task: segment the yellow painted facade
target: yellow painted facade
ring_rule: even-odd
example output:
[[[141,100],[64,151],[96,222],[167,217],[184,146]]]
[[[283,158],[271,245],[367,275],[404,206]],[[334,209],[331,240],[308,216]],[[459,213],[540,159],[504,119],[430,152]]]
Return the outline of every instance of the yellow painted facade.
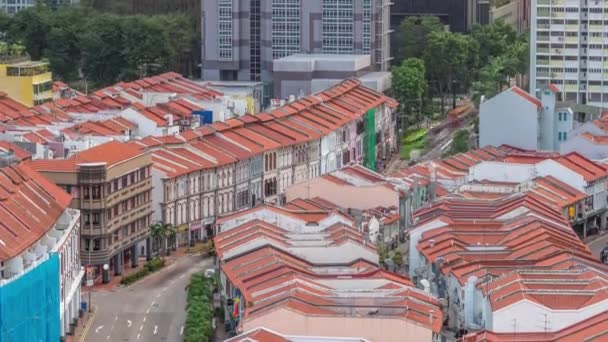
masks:
[[[6,92],[8,96],[30,107],[52,99],[52,74],[48,69],[48,64],[43,62],[36,62],[28,61],[19,63],[7,64],[0,64],[0,91]]]

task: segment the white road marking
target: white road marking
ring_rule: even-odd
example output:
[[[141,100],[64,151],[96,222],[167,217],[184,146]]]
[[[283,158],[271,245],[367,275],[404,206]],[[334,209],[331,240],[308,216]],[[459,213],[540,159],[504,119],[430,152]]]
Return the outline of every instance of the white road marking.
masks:
[[[142,331],[143,329],[143,324],[141,325],[139,330]]]
[[[98,326],[95,330],[95,333],[99,333],[100,330],[103,329],[103,325]]]
[[[156,302],[154,300],[151,304],[151,306],[155,306]]]
[[[137,337],[138,341],[140,338],[140,334],[138,334]]]
[[[157,333],[158,326],[155,325],[154,329],[154,333],[152,334],[156,335]]]
[[[161,293],[158,293],[156,297],[157,298],[159,298],[161,295]]]
[[[149,314],[150,310],[149,308],[146,312],[146,314]]]
[[[144,324],[146,322],[147,316],[145,316],[143,320]]]
[[[112,336],[108,335],[106,339],[109,340],[110,340],[110,337]]]
[[[129,328],[130,327],[132,326],[132,321],[131,320],[127,320],[127,324]]]
[[[118,320],[118,316],[115,316],[115,319],[113,320],[117,321]]]
[[[180,329],[180,336],[182,336],[184,331],[184,326],[182,325]]]
[[[165,292],[168,288],[169,287],[164,287],[162,290],[162,292]]]

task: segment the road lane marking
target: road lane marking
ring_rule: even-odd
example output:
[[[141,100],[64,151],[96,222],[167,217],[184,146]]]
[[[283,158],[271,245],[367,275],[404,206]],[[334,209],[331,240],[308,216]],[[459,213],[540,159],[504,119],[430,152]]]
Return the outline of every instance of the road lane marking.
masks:
[[[143,324],[141,325],[139,330],[142,331],[143,329],[144,324],[143,326]]]
[[[157,333],[158,327],[156,324],[154,328],[154,333],[152,334],[156,335]]]
[[[110,340],[110,337],[112,336],[108,335],[106,339],[109,340]]]
[[[184,326],[182,325],[180,329],[180,336],[182,336],[184,331]]]
[[[129,328],[130,327],[132,326],[132,321],[131,320],[127,320],[127,324]]]
[[[146,314],[149,314],[150,310],[149,308],[146,312]]]
[[[151,304],[151,308],[152,307],[156,305],[156,303],[154,300]]]
[[[162,290],[162,292],[165,292],[168,288],[169,287],[164,287]]]
[[[158,293],[156,297],[157,298],[159,298],[161,295],[161,293]]]
[[[99,333],[100,330],[103,329],[103,325],[98,326],[95,330],[95,333]]]
[[[117,321],[118,320],[118,316],[115,316],[115,319],[113,320]]]
[[[140,338],[140,334],[138,334],[137,337],[138,341]]]
[[[145,324],[147,317],[147,316],[144,316],[143,321]]]

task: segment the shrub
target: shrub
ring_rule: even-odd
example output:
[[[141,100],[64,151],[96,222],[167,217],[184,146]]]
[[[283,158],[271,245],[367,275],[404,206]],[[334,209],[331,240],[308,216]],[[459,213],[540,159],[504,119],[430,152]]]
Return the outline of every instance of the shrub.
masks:
[[[212,320],[215,314],[212,303],[211,279],[207,278],[202,274],[194,274],[188,287],[187,302],[187,314],[186,323],[184,329],[184,342],[197,342],[212,341],[213,335]]]
[[[127,285],[131,284],[160,269],[165,266],[165,260],[160,258],[154,258],[146,262],[143,268],[129,275],[122,278],[120,284]]]

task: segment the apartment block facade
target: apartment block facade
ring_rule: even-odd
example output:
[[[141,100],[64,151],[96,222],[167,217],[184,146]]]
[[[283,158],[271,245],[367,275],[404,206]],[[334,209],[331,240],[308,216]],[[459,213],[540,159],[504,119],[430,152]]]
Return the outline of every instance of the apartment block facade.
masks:
[[[34,0],[0,0],[0,10],[1,10],[10,15],[13,15],[19,11],[33,6],[38,2]],[[60,6],[71,5],[76,5],[80,3],[80,0],[51,0],[45,2],[52,7],[55,8]]]
[[[563,94],[563,100],[586,104],[601,106],[608,101],[608,84],[605,80],[608,76],[608,32],[606,28],[608,24],[608,2],[600,0],[533,0],[531,8],[530,65],[530,93],[534,94],[537,90],[551,84],[556,85]]]
[[[101,275],[103,265],[108,264],[110,270],[115,275],[121,275],[125,264],[136,265],[139,255],[150,252],[148,239],[152,213],[151,196],[152,187],[151,174],[152,160],[150,154],[134,145],[113,141],[76,154],[66,160],[43,160],[35,161],[30,165],[72,195],[70,207],[81,211],[81,235],[80,256],[83,263],[91,267],[96,278]],[[103,274],[103,280],[108,282],[110,274]]]
[[[384,71],[388,70],[390,58],[390,2],[386,0],[226,0],[204,1],[202,11],[202,39],[203,78],[207,80],[217,80],[262,81],[266,84],[265,96],[272,99],[272,84],[273,60],[298,53],[317,54],[365,54],[371,56],[373,69]]]

